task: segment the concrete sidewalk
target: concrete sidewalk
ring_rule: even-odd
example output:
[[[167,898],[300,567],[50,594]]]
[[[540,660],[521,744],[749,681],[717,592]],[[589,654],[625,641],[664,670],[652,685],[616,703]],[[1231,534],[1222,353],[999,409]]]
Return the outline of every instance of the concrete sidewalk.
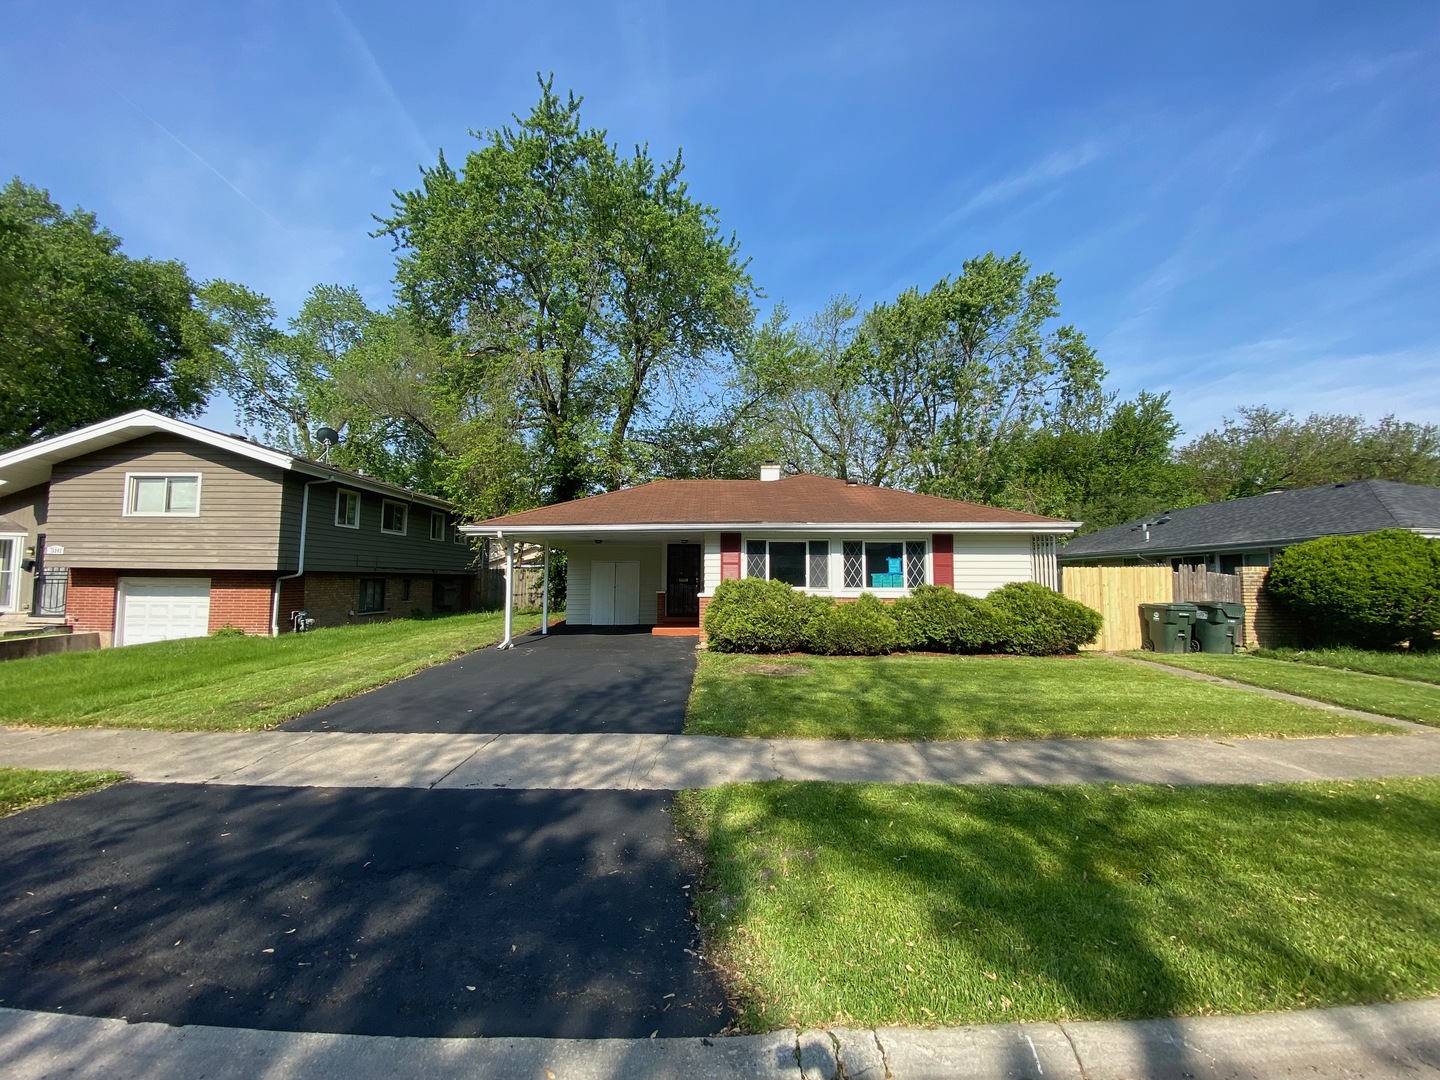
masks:
[[[99,1077],[109,1080],[152,1080],[329,1077],[363,1080],[397,1077],[563,1080],[775,1077],[790,1080],[1006,1080],[1178,1080],[1182,1078],[1268,1078],[1303,1075],[1314,1080],[1393,1080],[1440,1076],[1440,1000],[1260,1015],[1129,1022],[1032,1023],[941,1029],[844,1029],[702,1039],[593,1040],[493,1039],[414,1039],[159,1025],[0,1009],[0,1071],[10,1080]]]
[[[141,782],[348,788],[678,790],[775,779],[945,784],[1009,784],[1150,783],[1177,784],[1252,783],[1396,776],[1440,776],[1440,733],[1285,739],[1116,739],[889,743],[815,740],[781,740],[635,734],[352,734],[319,732],[173,733],[151,731],[0,729],[0,765],[47,769],[105,769],[123,772]]]

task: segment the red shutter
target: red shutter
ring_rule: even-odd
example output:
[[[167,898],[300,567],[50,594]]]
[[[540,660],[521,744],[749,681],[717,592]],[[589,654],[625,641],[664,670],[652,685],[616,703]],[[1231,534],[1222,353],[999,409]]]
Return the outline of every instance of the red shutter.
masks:
[[[741,575],[741,533],[721,533],[721,580],[739,579]]]
[[[933,585],[954,587],[954,575],[953,534],[933,534],[932,539]]]

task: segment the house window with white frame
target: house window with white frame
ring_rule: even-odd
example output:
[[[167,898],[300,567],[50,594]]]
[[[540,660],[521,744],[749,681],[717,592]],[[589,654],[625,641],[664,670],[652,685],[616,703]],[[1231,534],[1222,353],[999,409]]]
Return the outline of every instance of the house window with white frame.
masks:
[[[360,496],[358,492],[345,489],[339,489],[336,496],[335,525],[346,528],[359,529]]]
[[[200,478],[198,474],[165,475],[157,474],[131,474],[127,476],[126,516],[199,516]]]
[[[843,541],[842,556],[844,587],[848,589],[911,589],[926,583],[926,545],[924,541]]]
[[[792,541],[749,540],[746,545],[746,576],[765,578],[782,581],[794,587],[821,590],[829,588],[829,561],[830,545],[828,540]]]
[[[381,532],[399,535],[407,535],[407,525],[408,509],[405,504],[386,499],[382,501],[381,526]]]
[[[442,512],[436,511],[432,511],[430,521],[430,540],[443,542],[445,538],[446,515]]]

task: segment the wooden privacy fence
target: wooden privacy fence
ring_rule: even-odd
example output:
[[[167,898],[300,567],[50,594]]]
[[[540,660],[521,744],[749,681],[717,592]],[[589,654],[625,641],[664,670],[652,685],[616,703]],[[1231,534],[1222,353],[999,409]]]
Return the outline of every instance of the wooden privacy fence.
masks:
[[[1090,566],[1068,565],[1062,568],[1062,594],[1100,612],[1104,619],[1101,635],[1090,648],[1105,651],[1139,650],[1142,646],[1142,626],[1138,609],[1140,604],[1155,603],[1211,601],[1244,602],[1240,575],[1210,572],[1204,566],[1181,566],[1177,571],[1165,566]]]
[[[1140,619],[1138,610],[1139,604],[1171,602],[1175,586],[1171,569],[1165,566],[1084,566],[1066,565],[1062,571],[1062,594],[1099,611],[1104,620],[1100,636],[1091,648],[1106,651],[1139,650],[1142,644]]]
[[[1177,602],[1212,601],[1240,603],[1242,599],[1240,575],[1210,572],[1206,567],[1181,565],[1174,573],[1174,586],[1173,599]]]

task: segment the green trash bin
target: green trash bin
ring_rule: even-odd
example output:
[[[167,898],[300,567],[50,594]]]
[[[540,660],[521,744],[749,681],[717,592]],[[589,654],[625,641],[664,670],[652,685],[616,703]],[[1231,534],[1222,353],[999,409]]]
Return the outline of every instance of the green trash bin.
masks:
[[[1198,609],[1194,632],[1194,636],[1199,646],[1199,652],[1234,654],[1244,615],[1244,604],[1225,602],[1197,601],[1194,606]]]
[[[1165,653],[1185,653],[1196,650],[1197,645],[1192,637],[1192,629],[1196,621],[1197,609],[1193,603],[1156,603],[1139,605],[1144,629],[1142,644],[1143,650]]]

